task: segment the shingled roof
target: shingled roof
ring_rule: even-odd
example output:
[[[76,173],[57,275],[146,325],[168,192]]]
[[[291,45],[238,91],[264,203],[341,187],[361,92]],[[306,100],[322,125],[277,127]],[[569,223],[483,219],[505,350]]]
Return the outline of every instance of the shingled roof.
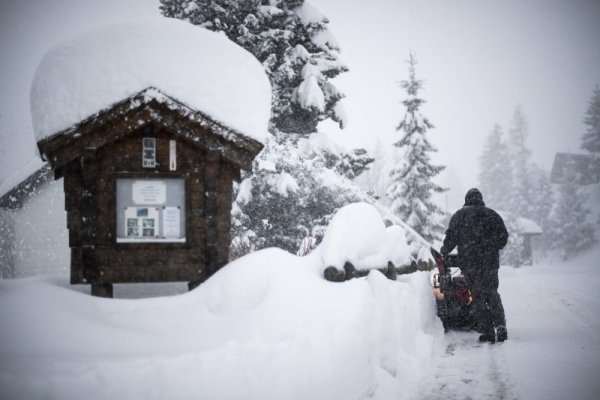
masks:
[[[148,88],[115,104],[108,109],[103,110],[70,128],[66,129],[38,142],[38,147],[42,156],[56,170],[59,177],[62,167],[79,156],[87,148],[100,148],[130,134],[147,125],[151,125],[168,130],[183,140],[200,147],[219,152],[223,158],[242,169],[251,171],[253,158],[262,150],[263,144],[215,121],[203,113],[193,109],[155,88]]]
[[[51,181],[54,176],[50,167],[46,162],[38,169],[28,175],[24,179],[19,177],[19,180],[15,182],[13,187],[9,189],[0,196],[0,208],[15,209],[22,208],[26,201],[37,193],[40,188],[46,183]]]

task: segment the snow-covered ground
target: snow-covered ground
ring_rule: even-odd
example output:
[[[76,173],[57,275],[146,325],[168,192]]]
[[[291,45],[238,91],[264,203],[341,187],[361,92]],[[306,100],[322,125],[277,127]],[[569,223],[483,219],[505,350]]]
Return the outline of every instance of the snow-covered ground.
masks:
[[[501,344],[489,345],[479,345],[476,333],[455,332],[445,335],[432,364],[431,380],[425,383],[424,398],[521,399],[598,399],[600,394],[600,382],[597,377],[600,366],[600,321],[598,317],[600,282],[600,246],[570,261],[520,268],[500,267],[500,289],[507,317],[509,340]]]
[[[427,273],[420,273],[394,283],[379,273],[342,284],[327,282],[321,276],[317,253],[302,259],[277,249],[268,249],[233,262],[191,293],[168,297],[132,300],[93,298],[69,286],[66,278],[41,277],[2,282],[0,289],[0,344],[0,386],[7,399],[108,399],[330,399],[370,397],[388,398],[388,394],[415,389],[419,380],[424,378],[435,338],[441,336],[441,325],[435,320]]]
[[[378,272],[343,283],[326,282],[322,277],[324,253],[323,245],[305,257],[297,257],[277,249],[267,249],[234,261],[192,292],[144,299],[104,299],[91,297],[86,286],[69,286],[67,276],[27,278],[0,282],[0,398],[13,399],[315,399],[483,399],[597,399],[600,389],[597,373],[600,366],[600,323],[598,319],[600,279],[599,265],[600,247],[572,261],[517,269],[501,267],[501,291],[507,315],[510,340],[500,344],[478,344],[476,333],[452,332],[445,334],[437,317],[428,272],[419,272],[390,281]],[[117,297],[136,297],[153,292],[165,295],[166,289],[155,285],[124,285],[115,290]],[[169,285],[167,290],[183,292],[184,285]],[[341,251],[348,242],[333,240]]]

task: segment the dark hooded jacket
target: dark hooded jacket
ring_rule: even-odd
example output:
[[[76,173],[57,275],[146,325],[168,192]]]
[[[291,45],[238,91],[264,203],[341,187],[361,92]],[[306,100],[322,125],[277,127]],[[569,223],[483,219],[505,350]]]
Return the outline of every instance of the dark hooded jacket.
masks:
[[[456,246],[458,250],[458,255],[461,268],[499,268],[499,251],[507,244],[508,234],[504,222],[498,213],[485,206],[481,192],[476,189],[472,189],[467,192],[464,206],[453,215],[449,224],[441,251],[445,255],[452,251]]]

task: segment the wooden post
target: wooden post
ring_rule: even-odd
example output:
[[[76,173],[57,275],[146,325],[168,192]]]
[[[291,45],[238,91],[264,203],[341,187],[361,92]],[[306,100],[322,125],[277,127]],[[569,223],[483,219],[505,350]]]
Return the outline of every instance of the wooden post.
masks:
[[[92,283],[91,288],[91,294],[94,296],[99,297],[112,298],[113,296],[113,285],[109,283],[105,284],[96,284]]]
[[[205,230],[206,234],[205,238],[206,242],[205,249],[206,259],[206,276],[209,277],[219,268],[218,261],[218,237],[217,214],[219,209],[218,204],[218,185],[219,163],[219,153],[212,151],[207,152],[204,181],[205,187]]]

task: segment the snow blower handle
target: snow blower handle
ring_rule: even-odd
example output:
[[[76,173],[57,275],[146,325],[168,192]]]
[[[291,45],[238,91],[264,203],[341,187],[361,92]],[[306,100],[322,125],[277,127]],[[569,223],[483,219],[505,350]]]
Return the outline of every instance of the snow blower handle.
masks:
[[[430,250],[433,257],[435,261],[437,267],[440,274],[443,275],[446,273],[446,268],[444,258],[441,253],[440,253],[432,247],[431,246]]]

